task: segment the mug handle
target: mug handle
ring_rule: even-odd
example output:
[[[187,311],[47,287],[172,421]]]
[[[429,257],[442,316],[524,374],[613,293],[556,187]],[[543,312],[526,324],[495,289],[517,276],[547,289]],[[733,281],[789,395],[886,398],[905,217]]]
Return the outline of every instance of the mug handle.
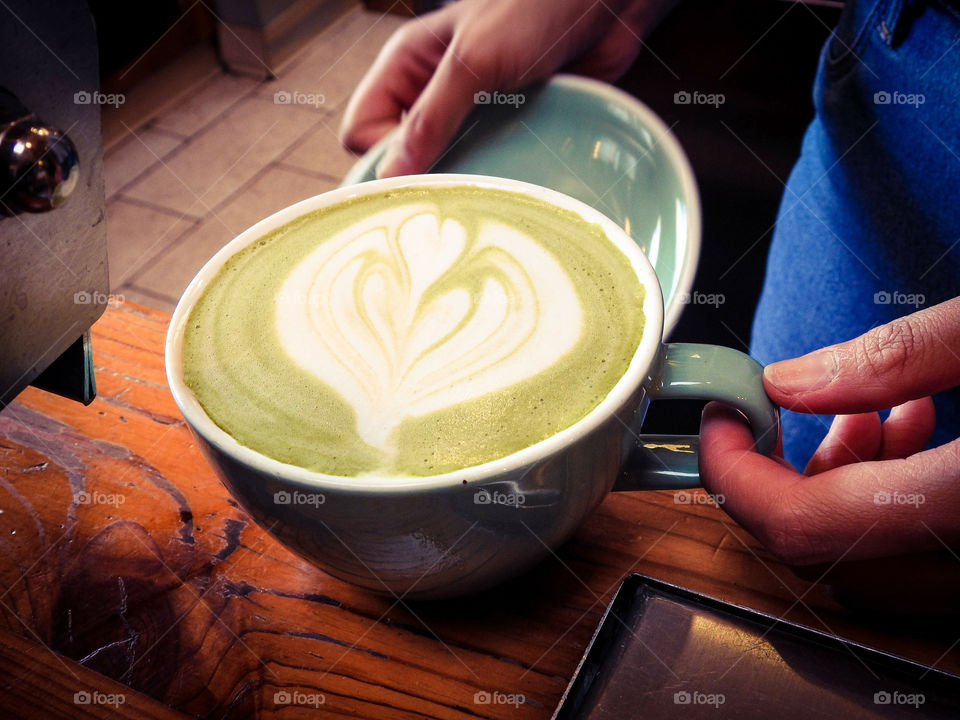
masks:
[[[734,407],[745,415],[751,426],[757,451],[769,455],[776,448],[780,432],[779,408],[769,400],[762,383],[762,366],[750,356],[730,348],[708,344],[668,343],[662,345],[657,363],[646,382],[646,390],[651,400],[674,399],[718,400]],[[635,445],[629,453],[613,490],[678,489],[700,486],[698,463],[699,453],[699,435],[662,435],[640,434]]]

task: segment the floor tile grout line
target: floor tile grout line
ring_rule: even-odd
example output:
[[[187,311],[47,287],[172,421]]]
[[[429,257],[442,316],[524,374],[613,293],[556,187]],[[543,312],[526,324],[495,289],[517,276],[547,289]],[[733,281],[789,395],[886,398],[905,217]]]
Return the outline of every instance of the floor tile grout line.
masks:
[[[148,270],[156,266],[165,255],[174,251],[182,245],[183,245],[188,235],[190,235],[202,225],[202,222],[192,227],[188,228],[170,242],[159,247],[141,262],[125,281],[125,284],[136,285],[137,282],[143,279]]]
[[[164,116],[176,112],[176,107],[167,108],[164,112],[150,117],[142,124],[141,128],[162,132],[182,141],[159,159],[155,160],[135,177],[120,187],[111,197],[115,197],[143,179],[161,165],[160,160],[172,159],[209,130],[246,99],[267,99],[258,93],[264,86],[281,79],[277,78],[273,80],[262,80],[255,83],[198,128],[190,136],[184,136],[174,131],[164,128],[158,124]],[[244,78],[226,71],[221,71],[202,83],[195,89],[183,97],[177,105],[182,105],[208,89],[212,85],[223,77]],[[336,26],[336,22],[317,35],[311,42],[305,44],[302,52],[306,53],[316,44],[321,44],[327,31]],[[325,108],[320,112],[324,116],[330,116],[339,111],[346,102],[340,102],[333,108]],[[105,157],[118,151],[121,146],[135,140],[132,136],[116,144],[106,153]],[[344,18],[352,13],[348,12],[340,17]]]
[[[156,291],[147,287],[139,286],[134,283],[128,281],[124,283],[117,289],[119,294],[123,294],[123,290],[131,290],[134,292],[150,296],[158,300],[167,301],[175,305],[179,299]]]
[[[208,69],[201,67],[200,74],[207,76],[188,83],[189,87],[179,92],[175,91],[169,96],[160,97],[157,108],[151,115],[142,115],[137,118],[124,117],[122,113],[118,113],[121,124],[125,123],[136,131],[146,128],[158,115],[173,111],[181,105],[184,99],[191,96],[201,87],[223,73],[222,64],[217,60],[212,68]],[[162,75],[162,70],[148,76],[133,86],[127,94],[146,87]],[[119,139],[115,138],[105,138],[104,142],[106,151],[110,152],[125,140],[124,136]],[[150,90],[144,93],[155,99],[159,98]],[[210,47],[210,53],[215,56],[216,52],[214,48]]]
[[[340,24],[348,25],[357,17],[361,17],[366,14],[360,5],[343,13],[329,25],[325,27],[311,40],[305,43],[289,57],[281,70],[286,73],[297,69],[307,58],[316,45],[320,45],[326,35],[330,32],[330,37],[337,37],[345,28],[336,28]],[[272,81],[280,80],[276,76]],[[371,15],[378,15],[374,11]]]
[[[270,102],[265,98],[260,97],[254,94],[256,90],[256,85],[217,116],[216,121],[211,121],[193,137],[185,141],[160,158],[143,171],[133,180],[121,187],[111,198],[123,193],[128,198],[134,197],[125,193],[135,190],[134,185],[147,179],[147,177],[161,168],[169,164],[199,140],[200,136],[215,131],[214,125],[221,120],[244,101],[249,100],[256,102]],[[306,139],[307,134],[316,128],[317,123],[312,123],[305,132],[298,136],[289,144],[279,151],[278,155],[289,152],[292,148]],[[209,215],[213,215],[223,203],[223,200],[211,209],[210,213],[199,216],[189,211],[183,212],[167,206],[167,210],[184,216],[199,217],[205,220]],[[313,114],[317,111],[293,107],[296,112]],[[201,198],[206,194],[205,190],[200,194]],[[276,156],[267,163],[275,161]],[[197,203],[193,202],[191,208]],[[232,194],[226,198],[232,198]]]
[[[192,222],[178,234],[174,236],[170,243],[161,245],[154,253],[142,258],[139,262],[135,263],[129,273],[119,285],[118,289],[124,286],[132,283],[135,279],[139,278],[146,269],[154,264],[164,253],[169,251],[172,247],[177,246],[182,242],[184,238],[199,226],[199,222]]]
[[[182,212],[162,204],[128,194],[166,163],[172,161],[200,141],[216,134],[218,125],[245,103],[269,103],[271,98],[263,92],[265,87],[282,83],[283,77],[253,83],[201,124],[190,136],[163,126],[164,119],[185,103],[210,90],[217,82],[242,76],[220,71],[200,83],[181,98],[176,105],[166,107],[137,125],[141,129],[179,142],[122,185],[107,198],[107,206],[123,204],[174,217],[187,224],[182,231],[163,240],[155,251],[137,263],[118,285],[115,292],[125,288],[166,303],[176,303],[177,299],[164,289],[149,288],[140,284],[163,257],[178,250],[212,217],[237,201],[268,173],[274,170],[290,173],[306,178],[338,184],[343,178],[330,173],[285,163],[295,148],[305,144],[323,123],[330,123],[347,104],[347,99],[318,109],[295,108],[298,112],[314,114],[317,118],[261,166],[252,168],[253,175],[205,213]],[[344,14],[310,41],[297,53],[300,57],[285,63],[285,74],[308,61],[311,54],[349,27],[360,23],[366,14],[358,8]],[[106,154],[107,159],[114,156],[135,138],[129,137],[113,145]]]
[[[133,179],[121,187],[117,192],[122,192],[133,189],[132,186],[142,181],[159,168],[163,168],[165,161],[172,161],[183,152],[198,141],[202,136],[213,130],[215,125],[221,121],[225,116],[256,92],[258,85],[254,85],[239,96],[201,126],[190,136],[184,139],[161,158],[154,158],[152,163]],[[160,117],[156,116],[148,121],[147,125],[155,129],[161,129],[154,124]],[[230,74],[222,73],[213,79]],[[131,136],[130,140],[137,140]]]
[[[302,62],[309,53],[315,43],[319,43],[325,35],[343,21],[354,13],[354,8],[343,13],[330,24],[325,27],[310,40],[305,42],[288,57],[284,60],[280,62],[281,67],[276,68],[279,71],[285,73],[289,72],[300,66]],[[275,72],[273,78],[265,78],[263,82],[276,82],[279,78]]]
[[[197,224],[206,219],[207,215],[198,215],[187,213],[183,213],[163,205],[119,192],[109,198],[106,202],[107,206],[117,202],[121,202],[161,213],[177,219],[181,219],[192,224]]]
[[[157,167],[161,166],[177,152],[189,140],[182,140],[164,154],[153,158],[149,164],[135,175],[117,188],[109,195],[104,198],[107,203],[126,192],[129,189],[142,180]],[[108,160],[104,157],[104,166],[106,167]],[[136,141],[136,137],[130,139]],[[142,140],[139,146],[142,147]]]
[[[256,95],[262,87],[282,79],[278,77],[258,80],[241,74],[233,73],[222,69],[201,82],[196,87],[186,93],[174,103],[164,106],[160,112],[147,118],[137,129],[152,128],[186,140],[191,140],[206,130],[224,114],[241,101],[251,95]],[[192,136],[185,136],[156,124],[162,116],[173,113],[181,106],[223,76],[251,79],[255,84],[234,102],[197,129]],[[353,14],[364,15],[364,11],[358,6],[357,11],[348,11],[335,20],[333,24],[325,28],[294,54],[303,56],[293,62],[293,58],[285,64],[285,73],[298,66],[315,46],[322,44],[325,37],[341,22]],[[111,145],[106,153],[112,153],[128,139],[124,139]],[[337,107],[343,106],[343,101]],[[138,86],[143,84],[143,80]]]
[[[162,128],[153,126],[153,120],[149,120],[139,131],[141,134],[147,131],[160,134],[172,140],[177,140],[181,143],[189,139],[188,136],[181,135]],[[130,136],[119,141],[108,150],[104,151],[104,162],[110,160],[113,155],[117,154],[123,150],[125,146],[129,145],[133,147],[139,146],[136,137]]]
[[[187,142],[195,141],[197,137],[203,134],[227,114],[245,100],[255,95],[266,81],[258,81],[231,73],[222,69],[218,74],[212,77],[205,87],[225,77],[232,79],[247,79],[253,81],[253,85],[245,90],[213,116],[207,120],[186,137]],[[175,114],[178,108],[170,108],[165,112],[150,119],[149,123],[152,127],[176,134],[176,131],[166,129],[156,123],[161,122],[163,117]],[[195,96],[191,95],[183,99],[182,105]],[[196,94],[203,89],[201,87]]]
[[[244,75],[232,73],[225,70],[221,70],[181,99],[178,105],[184,104],[221,78],[226,77],[252,80],[254,84],[240,95],[236,100],[195,130],[190,136],[186,136],[186,140],[193,140],[208,130],[211,126],[244,100],[251,97],[256,98],[267,99],[259,94],[263,88],[282,80],[278,77],[257,80]],[[167,108],[161,113],[148,119],[143,127],[149,126],[179,136],[179,133],[164,128],[156,124],[164,115],[175,114],[177,106]],[[325,35],[332,25],[319,33],[299,51],[305,54],[315,45],[321,44]],[[293,67],[292,63],[284,70],[287,71]],[[349,14],[345,12],[344,17]]]
[[[304,141],[307,137],[316,127],[316,122],[307,127],[305,131],[298,135],[289,143],[277,152],[271,159],[266,162],[246,181],[216,204],[210,207],[210,212],[203,216],[201,222],[206,221],[222,212],[231,203],[248,190],[261,178],[262,174],[282,161],[279,159],[289,154],[291,150]]]
[[[141,132],[147,130],[161,134],[173,139],[177,139],[183,141],[189,140],[191,136],[187,134],[184,134],[156,125],[155,122],[157,118],[153,117],[141,128]],[[134,140],[134,138],[130,138],[130,142]]]
[[[168,243],[165,243],[145,259],[139,265],[124,282],[134,285],[143,278],[148,268],[153,266],[162,255],[173,251],[184,244],[188,235],[197,230],[206,222],[223,212],[227,206],[248,190],[275,164],[280,163],[277,158],[287,153],[294,147],[304,140],[307,134],[316,128],[312,124],[308,129],[278,153],[276,157],[264,165],[234,191],[217,204],[210,207],[210,212],[203,216],[191,226],[187,228]],[[196,217],[186,214],[182,214],[178,217]],[[247,228],[245,227],[236,232],[241,232]],[[167,208],[168,212],[177,212]],[[148,204],[148,200],[143,203]]]
[[[211,213],[202,217],[170,241],[159,248],[145,260],[136,269],[123,283],[142,289],[146,289],[141,286],[137,286],[137,282],[143,279],[148,267],[152,267],[164,254],[173,252],[187,241],[187,236],[200,229],[205,223],[224,211],[228,205],[251,189],[261,178],[263,174],[271,169],[272,163],[265,166],[239,187],[236,191],[212,208]],[[237,233],[245,231],[248,227],[243,227]],[[179,298],[173,298],[175,303]],[[160,294],[153,290],[153,294]],[[233,239],[232,236],[227,242]]]
[[[319,171],[314,171],[288,164],[282,161],[275,161],[272,168],[264,168],[267,169],[276,169],[288,172],[293,172],[312,179],[323,180],[329,180],[338,184],[342,182],[343,178]]]
[[[152,125],[163,115],[175,112],[178,107],[198,93],[224,75],[235,78],[244,78],[251,79],[256,83],[252,89],[247,91],[238,100],[252,93],[257,93],[262,85],[275,81],[279,78],[265,78],[258,80],[239,73],[232,73],[225,70],[221,68],[213,73],[208,78],[201,80],[192,88],[186,91],[173,101],[165,102],[159,112],[136,125],[134,129],[141,130]],[[358,6],[356,11],[351,10],[344,13],[329,26],[325,28],[309,41],[304,43],[302,48],[296,51],[293,56],[284,63],[283,71],[287,72],[300,63],[316,44],[322,43],[325,36],[339,24],[355,12],[360,16],[367,14]],[[110,153],[126,140],[111,142],[106,152]],[[164,131],[180,137],[184,137],[175,132],[158,126],[156,129]],[[196,130],[195,134],[204,131],[210,124],[212,120]],[[148,79],[138,83],[137,88],[147,83]]]

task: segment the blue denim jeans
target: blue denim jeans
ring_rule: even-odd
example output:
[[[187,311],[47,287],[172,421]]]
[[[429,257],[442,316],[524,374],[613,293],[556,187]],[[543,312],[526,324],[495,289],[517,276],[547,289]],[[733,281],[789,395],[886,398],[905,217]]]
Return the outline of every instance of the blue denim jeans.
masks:
[[[890,320],[960,295],[960,12],[946,0],[848,0],[839,24],[822,51],[814,90],[815,118],[805,134],[801,155],[787,182],[770,251],[765,283],[754,321],[751,352],[764,364],[798,355],[852,338]],[[784,455],[801,470],[825,434],[832,418],[784,412]],[[938,421],[932,446],[960,437],[960,391],[952,390],[935,397]],[[960,354],[960,347],[942,350]]]

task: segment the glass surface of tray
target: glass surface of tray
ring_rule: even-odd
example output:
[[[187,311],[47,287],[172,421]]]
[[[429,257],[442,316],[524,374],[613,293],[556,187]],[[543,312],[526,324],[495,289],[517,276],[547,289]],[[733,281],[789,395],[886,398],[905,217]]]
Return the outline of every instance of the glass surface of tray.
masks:
[[[960,718],[960,678],[895,656],[642,575],[627,576],[607,610],[554,716],[554,720],[568,719],[681,718],[687,720],[727,718],[762,719],[822,718],[850,720],[865,718]]]

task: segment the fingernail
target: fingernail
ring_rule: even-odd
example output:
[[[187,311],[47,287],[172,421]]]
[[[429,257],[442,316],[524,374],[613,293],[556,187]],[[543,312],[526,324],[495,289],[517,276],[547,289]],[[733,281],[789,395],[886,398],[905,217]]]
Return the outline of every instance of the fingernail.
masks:
[[[397,176],[409,174],[413,174],[412,162],[402,138],[398,138],[392,142],[377,168],[377,178]]]
[[[798,358],[774,363],[764,368],[764,377],[772,385],[782,392],[793,394],[817,390],[827,385],[837,376],[838,366],[836,355],[832,350],[822,350]]]

